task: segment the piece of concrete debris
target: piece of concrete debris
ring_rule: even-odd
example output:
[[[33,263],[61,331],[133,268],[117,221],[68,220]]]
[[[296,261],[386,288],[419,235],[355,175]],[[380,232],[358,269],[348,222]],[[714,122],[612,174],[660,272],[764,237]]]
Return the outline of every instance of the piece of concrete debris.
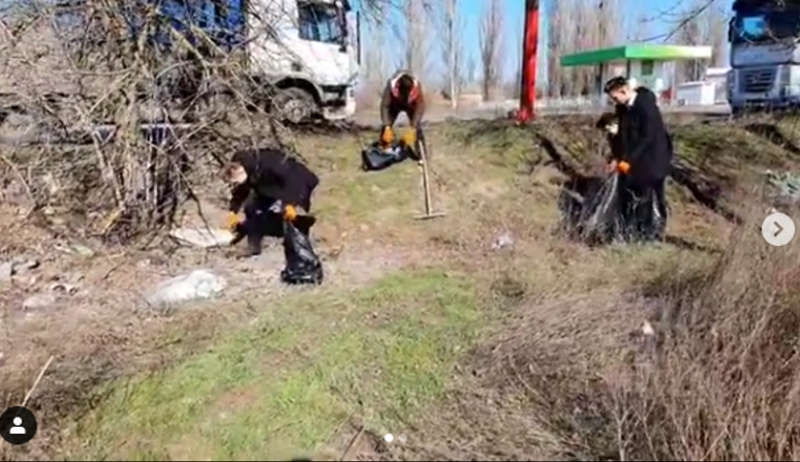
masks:
[[[84,245],[78,244],[76,244],[71,246],[71,248],[73,252],[86,257],[90,257],[94,256],[95,252],[90,248]]]
[[[94,256],[95,252],[90,248],[84,245],[78,244],[69,245],[55,244],[55,249],[68,254],[75,254],[83,256],[88,258]]]
[[[39,266],[39,262],[36,260],[17,260],[11,261],[0,262],[0,282],[4,282],[10,281],[12,277],[28,270],[34,269]]]
[[[36,294],[26,299],[23,303],[22,307],[24,311],[29,311],[47,308],[53,305],[57,302],[57,298],[54,294],[50,293],[42,293],[40,294]]]
[[[50,290],[54,292],[59,292],[71,295],[77,293],[79,289],[77,285],[69,284],[59,282],[51,285]]]
[[[169,235],[180,243],[184,245],[203,248],[208,248],[219,247],[229,245],[233,241],[235,236],[231,231],[222,229],[177,228],[170,231]]]
[[[13,265],[15,274],[24,271],[35,269],[40,266],[40,262],[34,258],[29,260],[19,260],[15,261]]]
[[[497,237],[491,246],[492,250],[497,250],[510,247],[514,245],[514,237],[508,232],[506,232],[501,235]]]
[[[206,269],[197,269],[188,274],[175,277],[168,280],[162,283],[154,290],[152,294],[146,297],[148,304],[156,306],[183,302],[198,299],[209,298],[223,291],[227,286],[227,281],[223,278]]]
[[[0,282],[6,282],[10,281],[14,273],[14,266],[13,262],[0,262]]]

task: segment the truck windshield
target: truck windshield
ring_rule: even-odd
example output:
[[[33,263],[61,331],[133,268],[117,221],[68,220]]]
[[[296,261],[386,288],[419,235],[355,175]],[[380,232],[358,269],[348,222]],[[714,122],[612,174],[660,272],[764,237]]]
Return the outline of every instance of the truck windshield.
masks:
[[[299,22],[299,35],[301,39],[306,40],[334,44],[343,44],[346,39],[343,26],[339,12],[334,5],[309,2],[298,2]]]
[[[747,14],[738,14],[732,23],[731,37],[734,44],[745,43],[761,43],[778,41],[790,38],[797,37],[800,32],[800,15],[796,12],[789,13],[782,11]]]

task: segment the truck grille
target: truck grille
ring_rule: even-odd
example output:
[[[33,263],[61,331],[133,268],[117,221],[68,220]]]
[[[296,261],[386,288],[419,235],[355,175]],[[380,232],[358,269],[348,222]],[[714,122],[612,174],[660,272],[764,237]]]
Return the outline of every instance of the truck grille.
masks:
[[[749,93],[767,93],[772,89],[776,74],[776,68],[764,68],[762,69],[756,69],[742,70],[740,71],[738,84],[740,92]]]

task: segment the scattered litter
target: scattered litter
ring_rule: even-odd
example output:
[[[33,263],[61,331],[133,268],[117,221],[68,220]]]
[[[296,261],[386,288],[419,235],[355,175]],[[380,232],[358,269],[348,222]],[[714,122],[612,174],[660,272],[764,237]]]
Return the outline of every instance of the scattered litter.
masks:
[[[33,259],[29,260],[20,260],[14,262],[13,266],[15,273],[21,271],[36,269],[40,266],[40,261]]]
[[[56,292],[60,292],[71,295],[77,293],[79,289],[77,285],[61,283],[55,283],[50,286],[50,290]]]
[[[765,171],[769,184],[777,190],[777,196],[782,199],[787,199],[793,202],[800,201],[800,175],[789,172],[777,173],[770,170]]]
[[[14,273],[14,266],[13,262],[0,262],[0,282],[5,282],[10,281]]]
[[[94,256],[95,252],[90,248],[84,245],[76,244],[67,246],[58,244],[55,247],[56,249],[65,253],[72,254],[77,254],[81,255],[85,257],[90,257]]]
[[[642,328],[642,333],[646,336],[651,336],[655,335],[655,332],[652,326],[649,322],[645,321]]]
[[[25,300],[22,307],[24,311],[28,311],[46,308],[51,306],[57,302],[56,296],[51,293],[44,293],[40,294],[37,294],[30,297]]]
[[[14,261],[10,261],[0,262],[0,282],[6,282],[10,281],[12,277],[25,271],[37,268],[40,263],[36,260],[16,260]]]
[[[493,250],[497,250],[510,247],[514,245],[514,237],[508,232],[503,233],[503,234],[496,238],[491,247]]]
[[[178,228],[170,231],[169,235],[182,244],[203,248],[211,248],[229,245],[234,239],[234,234],[230,231],[222,229],[207,229],[185,228]]]
[[[86,246],[78,244],[72,246],[72,251],[79,254],[83,256],[89,257],[93,256],[95,252],[90,248]]]
[[[188,274],[175,277],[168,280],[160,284],[146,300],[151,305],[159,305],[183,302],[198,299],[209,298],[222,291],[227,287],[227,281],[223,278],[214,274],[212,271],[204,269],[197,269]]]

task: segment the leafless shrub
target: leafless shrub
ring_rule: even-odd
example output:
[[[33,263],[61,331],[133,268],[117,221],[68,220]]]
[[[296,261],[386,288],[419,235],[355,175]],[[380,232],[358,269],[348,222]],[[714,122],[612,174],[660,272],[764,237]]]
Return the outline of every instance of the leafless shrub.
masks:
[[[522,391],[535,406],[542,425],[559,438],[563,455],[580,459],[607,460],[793,460],[800,456],[800,393],[800,357],[797,346],[800,336],[800,299],[794,286],[800,273],[796,264],[800,249],[797,240],[784,247],[772,247],[764,242],[759,229],[765,209],[758,206],[731,239],[728,249],[707,264],[689,264],[680,258],[663,267],[663,275],[650,282],[637,297],[625,298],[606,293],[592,293],[591,297],[576,296],[560,302],[559,307],[539,306],[523,313],[513,332],[492,348],[491,363],[505,363],[496,380]],[[638,318],[654,325],[654,333],[644,333],[630,320]]]
[[[76,223],[98,223],[86,232],[124,240],[171,224],[180,203],[193,196],[192,174],[211,166],[238,147],[275,143],[290,147],[289,133],[268,106],[276,89],[245,71],[246,56],[239,45],[224,50],[199,24],[187,22],[181,33],[154,2],[119,2],[107,0],[87,0],[68,3],[31,3],[29,8],[4,17],[0,27],[0,53],[2,57],[3,119],[7,122],[20,120],[24,133],[2,139],[14,148],[3,150],[3,173],[8,182],[23,182],[30,214],[53,206],[74,213]],[[269,15],[254,10],[247,13],[260,22],[251,28],[270,34]],[[159,124],[157,129],[144,130],[141,123]],[[107,129],[97,130],[97,124],[107,124]],[[247,40],[264,40],[261,36]]]

